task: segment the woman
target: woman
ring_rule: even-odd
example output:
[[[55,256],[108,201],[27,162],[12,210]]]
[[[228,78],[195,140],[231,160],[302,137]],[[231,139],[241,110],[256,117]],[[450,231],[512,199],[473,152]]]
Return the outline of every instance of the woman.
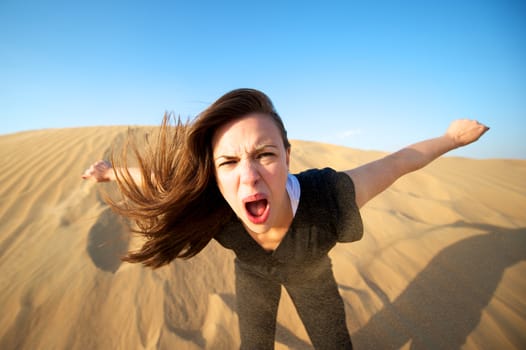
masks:
[[[334,278],[328,253],[337,242],[351,242],[362,238],[362,223],[358,209],[403,175],[420,168],[450,150],[476,141],[489,128],[475,121],[463,120],[453,122],[444,136],[417,143],[376,161],[342,172],[329,169],[313,169],[294,175],[288,173],[290,146],[284,125],[268,97],[258,90],[238,89],[223,95],[191,123],[170,126],[166,117],[161,127],[158,142],[143,155],[136,151],[139,167],[128,169],[125,159],[114,167],[103,160],[92,165],[82,177],[102,181],[117,180],[125,201],[110,204],[120,213],[135,220],[147,240],[139,251],[128,253],[125,261],[139,262],[155,268],[168,263],[178,257],[185,258],[193,256],[203,249],[212,238],[235,252],[236,290],[242,349],[273,349],[277,310],[282,285],[288,290],[315,349],[351,349],[352,345],[345,321],[344,306]]]

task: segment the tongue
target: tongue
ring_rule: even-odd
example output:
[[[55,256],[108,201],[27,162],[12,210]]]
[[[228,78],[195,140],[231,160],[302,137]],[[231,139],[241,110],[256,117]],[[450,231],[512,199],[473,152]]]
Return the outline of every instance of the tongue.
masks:
[[[264,212],[266,208],[267,204],[267,201],[263,199],[264,200],[253,201],[255,202],[250,202],[246,204],[246,207],[250,214],[257,217],[257,216],[261,216]]]

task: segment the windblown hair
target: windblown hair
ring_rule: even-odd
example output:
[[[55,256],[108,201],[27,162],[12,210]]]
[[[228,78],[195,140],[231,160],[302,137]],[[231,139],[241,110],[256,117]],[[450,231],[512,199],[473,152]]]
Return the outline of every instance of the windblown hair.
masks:
[[[212,144],[212,139],[216,130],[226,123],[253,113],[262,113],[271,117],[280,131],[286,150],[290,147],[285,128],[270,99],[262,92],[251,89],[236,89],[222,96],[203,112],[192,122],[183,123],[178,117],[172,126],[170,114],[165,115],[155,143],[147,142],[145,149],[140,151],[136,143],[129,138],[119,158],[112,157],[112,163],[116,171],[116,180],[123,198],[119,201],[109,199],[109,203],[116,212],[134,221],[138,227],[136,231],[145,237],[146,241],[139,250],[130,252],[122,260],[129,262],[140,262],[149,267],[157,268],[169,263],[176,258],[190,258],[199,253],[210,241],[233,217],[234,213],[221,195],[215,179]],[[143,178],[140,184],[135,183],[128,169],[127,154],[131,148]]]

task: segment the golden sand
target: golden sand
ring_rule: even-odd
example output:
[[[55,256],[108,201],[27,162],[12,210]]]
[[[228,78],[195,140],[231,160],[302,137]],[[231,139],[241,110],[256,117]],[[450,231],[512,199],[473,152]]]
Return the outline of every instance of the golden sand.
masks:
[[[101,190],[112,192],[113,185],[81,180],[80,175],[93,161],[108,157],[112,146],[121,144],[126,136],[126,127],[92,127],[86,128],[41,130],[0,136],[0,349],[235,349],[240,345],[235,304],[233,254],[213,242],[198,256],[188,261],[178,261],[155,271],[120,262],[119,255],[135,244],[128,233],[126,224],[111,212],[102,199]],[[336,276],[346,307],[348,325],[356,349],[526,349],[526,160],[478,160],[459,158],[441,158],[423,170],[404,177],[361,210],[365,225],[364,239],[357,243],[337,245],[331,253]],[[306,168],[330,166],[338,170],[345,170],[375,159],[384,154],[296,140],[293,144],[291,170],[295,172]],[[289,298],[284,291],[279,309],[276,349],[311,349],[310,342]]]

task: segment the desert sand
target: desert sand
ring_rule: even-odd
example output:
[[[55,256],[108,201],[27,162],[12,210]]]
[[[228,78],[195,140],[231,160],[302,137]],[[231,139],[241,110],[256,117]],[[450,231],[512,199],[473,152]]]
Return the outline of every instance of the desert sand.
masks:
[[[80,175],[93,161],[108,157],[112,146],[121,144],[127,134],[127,127],[91,127],[32,131],[0,136],[0,349],[236,349],[239,345],[234,287],[233,254],[212,241],[197,257],[155,270],[120,262],[119,256],[138,243],[128,232],[126,223],[114,215],[103,201],[102,191],[113,192],[115,184],[80,180]],[[426,168],[401,179],[361,210],[366,231],[361,242],[337,245],[331,253],[340,290],[345,302],[348,326],[356,349],[526,349],[526,161],[504,159],[484,160],[444,157]],[[331,166],[339,171],[382,157],[383,153],[302,141],[293,141],[291,172],[296,172],[306,168]],[[278,318],[276,349],[312,349],[308,337],[287,294],[283,291]]]

